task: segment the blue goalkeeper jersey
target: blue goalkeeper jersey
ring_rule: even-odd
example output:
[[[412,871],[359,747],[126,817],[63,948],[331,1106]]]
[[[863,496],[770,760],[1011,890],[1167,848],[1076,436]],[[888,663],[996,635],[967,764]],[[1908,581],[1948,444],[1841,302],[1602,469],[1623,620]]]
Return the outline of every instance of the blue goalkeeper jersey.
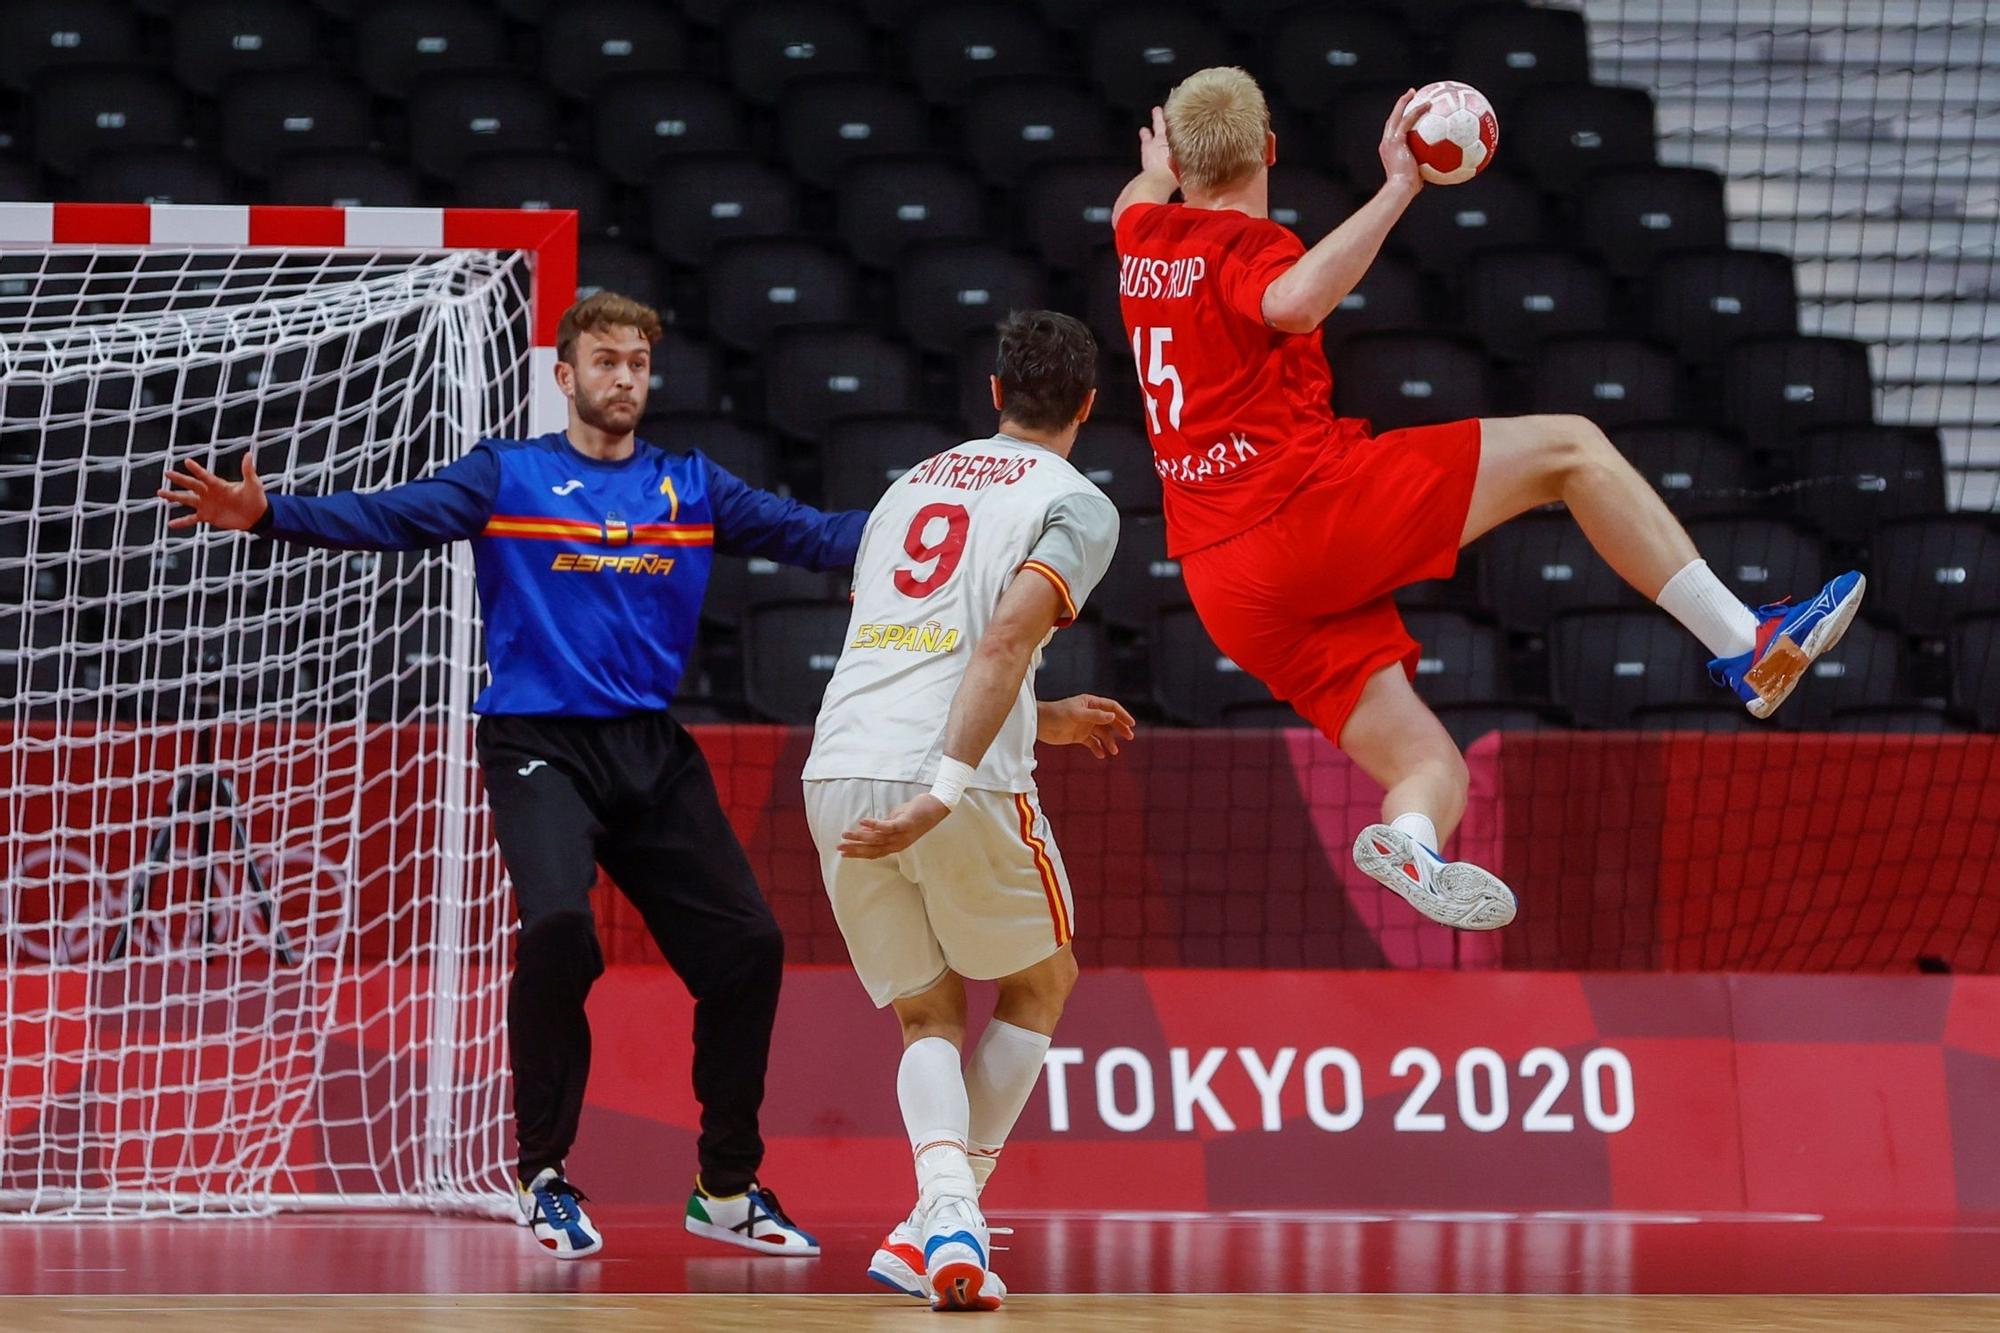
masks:
[[[609,717],[668,708],[692,649],[714,553],[762,557],[819,571],[852,566],[867,515],[859,511],[830,514],[750,486],[696,451],[677,455],[641,440],[627,459],[606,462],[583,455],[559,432],[525,440],[482,440],[462,458],[427,477],[378,492],[311,497],[270,495],[268,512],[252,531],[264,537],[335,549],[410,550],[467,540],[473,547],[491,680],[473,707],[487,715]]]

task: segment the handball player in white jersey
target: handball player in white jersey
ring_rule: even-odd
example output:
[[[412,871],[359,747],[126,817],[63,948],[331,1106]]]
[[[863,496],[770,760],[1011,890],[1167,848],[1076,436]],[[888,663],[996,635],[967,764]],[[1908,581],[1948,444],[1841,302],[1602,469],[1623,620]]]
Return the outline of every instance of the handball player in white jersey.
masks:
[[[868,1275],[942,1309],[998,1309],[1006,1289],[989,1267],[988,1231],[977,1198],[1041,1072],[1052,1034],[1074,981],[1072,891],[1034,787],[1035,743],[1083,745],[1104,759],[1132,736],[1132,718],[1117,702],[1091,695],[1038,703],[1032,675],[1052,632],[1071,623],[1109,565],[1118,535],[1118,511],[1067,459],[1095,399],[1096,342],[1080,321],[1054,312],[1027,311],[1002,324],[993,387],[999,431],[923,460],[892,484],[871,513],[855,566],[854,607],[843,652],[826,691],[804,777],[806,809],[832,904],[855,968],[875,1004],[895,1008],[906,1044],[896,1084],[915,1159],[919,1204],[877,1249]],[[998,981],[997,1005],[977,1047],[961,1066],[967,1013],[963,978]]]

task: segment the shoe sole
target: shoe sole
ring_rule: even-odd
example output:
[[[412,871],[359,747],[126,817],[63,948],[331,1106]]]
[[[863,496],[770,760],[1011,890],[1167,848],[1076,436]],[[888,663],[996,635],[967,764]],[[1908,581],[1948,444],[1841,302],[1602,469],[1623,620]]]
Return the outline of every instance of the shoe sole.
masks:
[[[726,1243],[758,1253],[783,1258],[819,1257],[821,1251],[819,1245],[801,1246],[784,1246],[752,1239],[730,1229],[684,1216],[684,1226],[688,1232],[697,1236]]]
[[[866,1274],[870,1279],[902,1294],[918,1299],[929,1299],[929,1293],[925,1290],[923,1278],[907,1262],[886,1249],[877,1249]]]
[[[1364,829],[1357,838],[1352,852],[1357,867],[1384,887],[1397,894],[1428,919],[1459,930],[1486,931],[1507,926],[1516,916],[1517,904],[1514,894],[1497,876],[1467,862],[1449,862],[1433,871],[1432,879],[1444,898],[1444,903],[1431,903],[1421,891],[1421,883],[1405,869],[1416,864],[1418,853],[1414,838],[1388,825],[1374,824]]]
[[[1859,576],[1853,589],[1807,636],[1803,645],[1782,636],[1743,677],[1759,697],[1745,702],[1747,710],[1758,719],[1768,719],[1796,687],[1813,661],[1837,645],[1853,620],[1867,587],[1866,576]]]
[[[947,1262],[929,1277],[933,1288],[932,1309],[942,1312],[998,1311],[1002,1303],[1000,1299],[983,1293],[987,1274],[985,1269],[975,1262]]]

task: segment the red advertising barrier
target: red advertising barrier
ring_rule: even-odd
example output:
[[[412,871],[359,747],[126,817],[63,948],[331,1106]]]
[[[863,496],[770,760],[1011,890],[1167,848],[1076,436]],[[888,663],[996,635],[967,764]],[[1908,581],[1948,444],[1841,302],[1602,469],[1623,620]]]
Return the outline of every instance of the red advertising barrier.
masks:
[[[1102,970],[1085,973],[989,1194],[994,1209],[1357,1209],[1739,1211],[1911,1217],[2000,1210],[2000,1144],[1990,1127],[2000,1096],[2000,979],[1410,972],[1331,973],[1225,970]],[[914,1188],[895,1092],[899,1032],[843,969],[792,968],[786,979],[765,1113],[769,1176],[802,1217],[899,1216]],[[687,1190],[697,1118],[688,1083],[690,1004],[665,969],[617,967],[593,991],[594,1073],[572,1174],[605,1201],[667,1203]]]
[[[1960,972],[2000,969],[2000,736],[1493,732],[1471,748],[1472,798],[1453,851],[1494,868],[1519,892],[1522,913],[1510,929],[1481,937],[1435,927],[1359,873],[1348,856],[1354,832],[1379,815],[1380,790],[1315,733],[1150,730],[1109,763],[1074,748],[1044,751],[1038,780],[1077,893],[1078,955],[1087,965],[1138,966],[1913,972],[1925,958]],[[437,732],[419,725],[334,728],[215,724],[213,766],[199,765],[194,727],[38,723],[0,736],[0,922],[15,958],[48,959],[68,922],[112,923],[130,910],[127,886],[182,777],[200,771],[228,778],[248,818],[250,853],[279,885],[280,917],[295,929],[325,936],[327,923],[352,920],[360,958],[420,957],[427,917],[405,908],[439,872]],[[768,726],[696,727],[726,808],[782,925],[791,962],[845,962],[803,815],[800,774],[809,734]],[[638,915],[606,884],[595,898],[608,959],[658,962]],[[154,892],[155,916],[198,889],[167,875]],[[486,845],[475,795],[473,838]]]

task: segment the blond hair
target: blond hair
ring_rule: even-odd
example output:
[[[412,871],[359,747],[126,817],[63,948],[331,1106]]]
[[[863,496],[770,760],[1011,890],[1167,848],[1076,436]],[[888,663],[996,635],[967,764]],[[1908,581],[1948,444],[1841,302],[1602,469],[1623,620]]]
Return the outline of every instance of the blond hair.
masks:
[[[1172,90],[1163,107],[1168,141],[1184,187],[1205,193],[1247,178],[1265,163],[1270,121],[1268,105],[1256,81],[1240,67],[1210,67],[1191,74]]]
[[[577,302],[564,312],[559,322],[556,342],[558,359],[574,366],[576,344],[581,332],[600,333],[611,328],[633,328],[649,343],[657,342],[663,333],[661,318],[654,309],[634,299],[613,292],[601,290]]]

